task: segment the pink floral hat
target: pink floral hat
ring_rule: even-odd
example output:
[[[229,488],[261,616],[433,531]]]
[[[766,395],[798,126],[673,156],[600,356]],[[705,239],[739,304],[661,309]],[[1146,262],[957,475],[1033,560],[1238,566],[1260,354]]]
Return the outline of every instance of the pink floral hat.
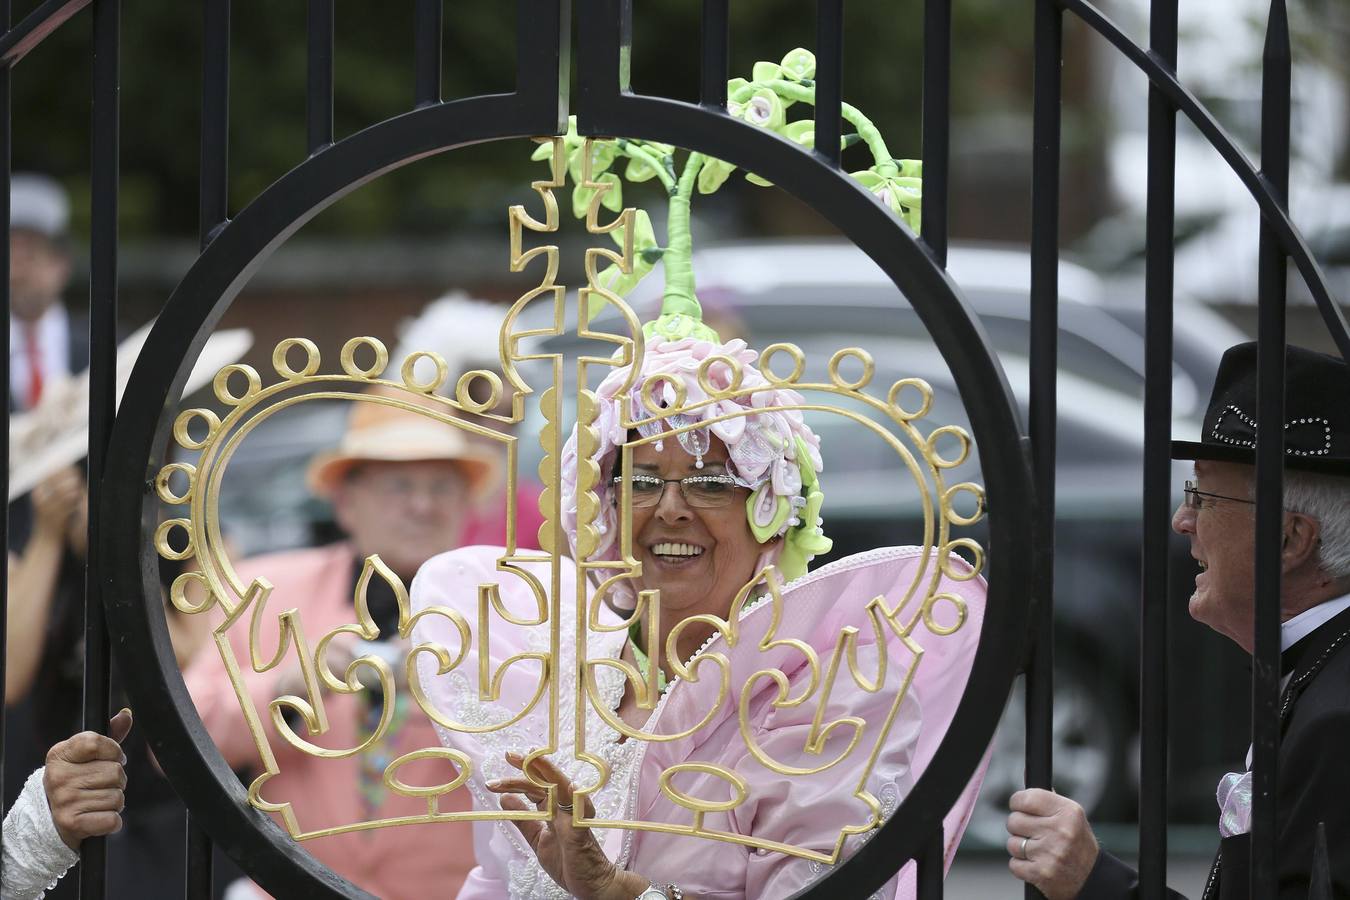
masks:
[[[660,246],[647,211],[637,209],[630,223],[609,232],[621,248],[632,242],[631,265],[611,265],[595,278],[600,295],[623,296],[662,261],[665,283],[660,316],[644,325],[645,347],[635,378],[631,366],[613,370],[598,387],[597,459],[602,477],[595,489],[600,498],[597,543],[591,559],[604,558],[618,534],[617,510],[608,493],[618,448],[628,441],[627,420],[644,439],[686,428],[674,436],[699,465],[715,436],[729,451],[729,473],[752,492],[745,507],[750,529],[761,544],[769,545],[760,563],[775,561],[785,581],[803,576],[810,559],[831,549],[819,512],[823,498],[817,477],[822,468],[819,439],[806,424],[799,408],[804,399],[793,389],[773,385],[754,364],[760,355],[738,339],[725,342],[703,321],[692,268],[691,201],[695,195],[716,192],[737,167],[695,151],[686,154],[669,144],[631,139],[587,139],[578,134],[574,117],[563,140],[574,188],[572,208],[583,219],[597,203],[616,213],[623,209],[623,182],[657,181],[668,199],[666,246]],[[808,109],[815,104],[815,57],[801,47],[788,53],[780,63],[757,62],[750,79],[734,79],[728,86],[728,113],[750,125],[763,128],[805,148],[814,148],[813,113],[791,121],[789,109]],[[872,166],[852,173],[853,179],[915,232],[920,228],[922,162],[893,158],[876,126],[855,107],[844,103],[842,145],[867,150]],[[723,357],[739,363],[740,383],[734,397],[711,402],[698,373],[710,357]],[[575,428],[564,451],[562,480],[563,524],[575,553],[577,526],[577,438]],[[703,378],[714,391],[730,388],[731,365],[714,359]],[[657,392],[644,403],[641,393],[654,375],[661,375]],[[633,604],[622,584],[610,601],[621,607]],[[534,159],[550,159],[553,145],[540,146]],[[653,417],[651,409],[681,407],[667,417]],[[747,171],[747,181],[765,187],[770,183]]]

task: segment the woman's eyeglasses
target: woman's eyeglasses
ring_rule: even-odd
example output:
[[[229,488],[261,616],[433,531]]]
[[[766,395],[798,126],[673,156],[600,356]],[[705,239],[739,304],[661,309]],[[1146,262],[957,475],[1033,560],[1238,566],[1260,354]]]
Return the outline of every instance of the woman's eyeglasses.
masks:
[[[749,484],[741,479],[729,474],[692,475],[681,479],[663,479],[652,475],[634,474],[628,483],[632,506],[636,508],[646,508],[655,506],[660,502],[667,484],[678,484],[685,501],[692,508],[715,508],[728,505],[735,499],[737,488],[751,488]],[[622,476],[615,476],[612,480],[615,487],[621,490],[625,484]]]
[[[1223,500],[1245,504],[1255,505],[1255,501],[1250,499],[1232,497],[1198,490],[1193,481],[1185,481],[1184,492],[1186,507],[1197,510],[1202,508],[1202,500],[1208,500],[1212,501]]]

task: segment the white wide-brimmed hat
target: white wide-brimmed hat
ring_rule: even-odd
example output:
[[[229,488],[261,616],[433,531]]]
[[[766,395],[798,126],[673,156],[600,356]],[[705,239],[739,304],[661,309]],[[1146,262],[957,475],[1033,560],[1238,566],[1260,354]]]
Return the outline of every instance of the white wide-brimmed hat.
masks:
[[[84,458],[88,451],[89,375],[87,371],[50,382],[44,389],[39,405],[30,411],[10,415],[10,458],[8,500],[12,501],[30,491],[45,478]],[[219,369],[240,359],[252,345],[253,335],[248,329],[231,329],[213,333],[203,348],[184,388],[185,396],[209,383]],[[119,344],[116,360],[117,379],[116,394],[119,405],[134,365],[151,327],[148,323]]]

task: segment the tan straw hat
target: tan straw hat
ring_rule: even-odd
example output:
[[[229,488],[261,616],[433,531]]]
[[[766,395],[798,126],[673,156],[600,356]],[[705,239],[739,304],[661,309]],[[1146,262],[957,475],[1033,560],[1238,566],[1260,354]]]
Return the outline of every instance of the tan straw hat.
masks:
[[[485,449],[481,449],[459,428],[417,413],[376,401],[361,400],[354,403],[342,440],[336,449],[319,453],[311,461],[307,474],[307,484],[316,495],[329,496],[353,466],[366,462],[452,461],[456,464],[475,493],[482,491],[492,483],[497,471],[497,462]]]

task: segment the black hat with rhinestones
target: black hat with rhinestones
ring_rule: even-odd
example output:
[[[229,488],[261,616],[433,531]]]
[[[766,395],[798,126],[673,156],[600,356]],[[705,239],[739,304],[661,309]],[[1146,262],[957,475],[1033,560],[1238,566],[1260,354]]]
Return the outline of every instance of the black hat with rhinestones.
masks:
[[[1287,467],[1330,474],[1350,476],[1350,365],[1333,356],[1291,345],[1286,348],[1285,381],[1285,458]],[[1205,418],[1200,442],[1173,441],[1172,452],[1173,459],[1213,460],[1255,464],[1258,374],[1256,342],[1249,342],[1230,347],[1222,357]]]

